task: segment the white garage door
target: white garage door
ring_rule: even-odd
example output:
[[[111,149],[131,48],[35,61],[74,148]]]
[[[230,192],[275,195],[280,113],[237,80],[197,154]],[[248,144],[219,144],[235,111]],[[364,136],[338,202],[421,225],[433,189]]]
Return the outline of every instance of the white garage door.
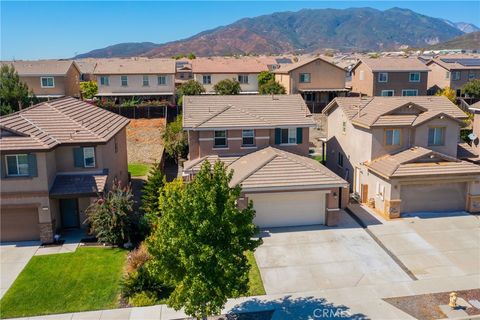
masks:
[[[466,183],[452,183],[450,184],[406,185],[401,187],[401,199],[402,213],[414,212],[437,211],[461,211],[465,209],[466,203]]]
[[[325,220],[325,203],[326,195],[325,191],[305,191],[303,192],[260,193],[247,195],[249,200],[253,200],[254,208],[256,211],[255,224],[261,227],[270,227],[293,226],[320,224],[324,224]]]

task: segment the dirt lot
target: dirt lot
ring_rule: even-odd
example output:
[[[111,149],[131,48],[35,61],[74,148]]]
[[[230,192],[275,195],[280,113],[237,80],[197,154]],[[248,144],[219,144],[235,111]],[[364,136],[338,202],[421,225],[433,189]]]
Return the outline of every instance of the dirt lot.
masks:
[[[161,130],[165,125],[165,119],[162,118],[158,119],[132,119],[127,128],[128,159],[128,163],[153,163],[159,160],[163,150],[161,135]]]
[[[313,117],[316,123],[317,123],[317,127],[315,128],[310,128],[310,147],[315,149],[316,152],[321,153],[321,150],[322,144],[319,139],[322,138],[326,138],[327,134],[327,125],[326,116],[322,114],[314,114]]]

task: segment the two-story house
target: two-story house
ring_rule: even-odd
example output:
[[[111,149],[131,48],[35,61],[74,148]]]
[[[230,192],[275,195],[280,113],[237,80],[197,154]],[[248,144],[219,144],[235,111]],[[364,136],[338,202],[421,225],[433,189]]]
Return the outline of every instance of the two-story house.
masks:
[[[232,79],[237,80],[240,84],[241,90],[241,94],[258,94],[258,76],[260,72],[268,70],[268,65],[275,64],[274,58],[270,59],[266,57],[210,57],[208,58],[197,58],[191,61],[192,66],[193,78],[204,86],[207,94],[215,94],[214,87],[218,82],[227,79]]]
[[[103,97],[116,98],[118,102],[134,97],[138,99],[164,100],[174,102],[176,65],[174,59],[144,58],[135,57],[122,59],[117,58],[113,59],[99,59],[96,64],[94,71],[94,75],[98,85],[98,92],[97,97]]]
[[[430,60],[426,64],[431,70],[429,77],[428,84],[429,91],[433,94],[440,89],[447,87],[449,87],[455,90],[457,96],[461,96],[462,92],[461,90],[464,84],[473,79],[480,79],[480,57],[477,55],[454,55],[450,56],[441,56]]]
[[[351,84],[353,93],[371,96],[423,96],[427,94],[427,86],[429,74],[429,68],[419,60],[415,58],[389,57],[381,57],[379,58],[361,58],[351,70],[352,76]]]
[[[54,234],[65,228],[75,228],[82,227],[86,217],[85,210],[99,194],[107,190],[116,178],[124,185],[128,182],[128,174],[126,140],[126,126],[130,120],[73,98],[61,98],[38,104],[20,111],[0,118],[0,185],[1,195],[0,213],[1,241],[40,240],[45,243],[52,242]]]
[[[311,58],[305,58],[293,63],[281,64],[273,71],[275,75],[275,80],[282,84],[286,89],[286,94],[301,94],[308,106],[312,112],[319,112],[331,101],[338,96],[345,96],[348,91],[345,87],[346,75],[346,70],[321,57],[315,57]]]
[[[177,60],[176,63],[175,86],[179,86],[188,81],[193,79],[192,67],[191,62],[190,60]]]
[[[354,191],[363,203],[368,203],[380,213],[389,218],[399,217],[401,213],[428,211],[463,211],[476,212],[480,211],[480,167],[457,158],[457,149],[460,138],[460,129],[468,116],[444,96],[423,96],[421,97],[359,97],[337,98],[325,108],[324,112],[328,117],[328,126],[326,159],[327,167],[350,182]]]
[[[32,90],[36,97],[45,100],[57,98],[65,96],[80,97],[80,70],[78,66],[74,61],[68,60],[51,60],[23,61],[4,61],[0,62],[1,65],[12,65],[18,74],[21,82],[23,82]]]
[[[319,224],[335,225],[338,219],[339,207],[346,205],[348,198],[348,184],[317,161],[308,157],[309,143],[309,128],[315,126],[312,116],[300,95],[246,95],[226,96],[207,95],[203,96],[184,96],[183,127],[188,132],[189,150],[189,159],[184,165],[184,177],[192,178],[206,159],[211,163],[219,160],[224,162],[233,173],[232,186],[239,184],[242,186],[242,196],[238,203],[243,206],[247,201],[252,200],[256,211],[255,223],[261,227],[271,227]]]

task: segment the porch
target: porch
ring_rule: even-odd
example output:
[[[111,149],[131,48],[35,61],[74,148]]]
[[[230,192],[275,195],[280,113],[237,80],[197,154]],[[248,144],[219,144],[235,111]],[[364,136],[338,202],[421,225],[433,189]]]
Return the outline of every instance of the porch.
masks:
[[[299,89],[299,92],[303,98],[309,109],[313,113],[321,113],[324,108],[336,97],[346,97],[349,90],[344,88],[339,89]]]

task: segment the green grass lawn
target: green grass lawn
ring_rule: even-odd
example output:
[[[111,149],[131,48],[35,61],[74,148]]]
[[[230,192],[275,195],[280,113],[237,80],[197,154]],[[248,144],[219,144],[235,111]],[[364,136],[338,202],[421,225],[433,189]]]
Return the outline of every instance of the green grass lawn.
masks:
[[[131,174],[132,177],[143,176],[147,176],[150,169],[151,166],[149,164],[137,163],[129,163],[128,166],[128,170]]]
[[[253,252],[249,251],[246,254],[248,260],[251,267],[250,269],[249,276],[249,289],[248,296],[265,295],[265,291],[261,277]]]
[[[315,155],[317,156],[313,156],[312,158],[320,162],[322,162],[323,158],[323,156],[319,155]]]
[[[1,317],[5,318],[81,311],[112,308],[117,307],[120,291],[120,281],[122,277],[127,251],[122,249],[100,248],[78,248],[75,253],[56,254],[33,257],[0,302]]]

